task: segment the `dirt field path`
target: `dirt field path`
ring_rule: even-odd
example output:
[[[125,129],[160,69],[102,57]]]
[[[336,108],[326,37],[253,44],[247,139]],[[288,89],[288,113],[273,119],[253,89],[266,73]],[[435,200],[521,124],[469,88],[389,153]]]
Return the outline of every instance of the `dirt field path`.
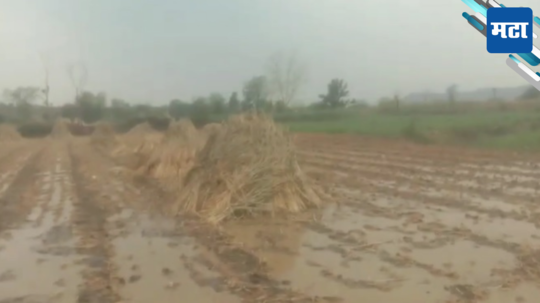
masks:
[[[303,135],[297,138],[301,167],[328,191],[330,200],[337,201],[321,211],[292,219],[258,220],[226,223],[222,228],[216,229],[188,216],[173,219],[165,206],[175,197],[150,181],[126,174],[107,156],[92,148],[84,140],[58,141],[27,141],[3,145],[0,149],[0,303],[23,303],[66,302],[90,303],[149,302],[156,303],[189,302],[302,302],[475,303],[537,302],[540,292],[540,157],[414,145],[342,136]]]

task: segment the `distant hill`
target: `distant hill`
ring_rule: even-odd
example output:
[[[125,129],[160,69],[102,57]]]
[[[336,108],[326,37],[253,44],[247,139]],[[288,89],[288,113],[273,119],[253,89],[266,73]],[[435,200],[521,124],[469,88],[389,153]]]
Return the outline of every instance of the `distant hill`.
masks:
[[[484,101],[493,99],[494,93],[492,88],[485,88],[472,91],[458,91],[456,97],[456,101]],[[402,99],[404,102],[411,103],[430,101],[447,101],[448,99],[446,92],[438,93],[432,93],[416,92],[408,95]],[[497,99],[508,100],[512,100],[518,98],[528,90],[530,86],[519,86],[521,87],[503,88],[496,88],[496,95]]]

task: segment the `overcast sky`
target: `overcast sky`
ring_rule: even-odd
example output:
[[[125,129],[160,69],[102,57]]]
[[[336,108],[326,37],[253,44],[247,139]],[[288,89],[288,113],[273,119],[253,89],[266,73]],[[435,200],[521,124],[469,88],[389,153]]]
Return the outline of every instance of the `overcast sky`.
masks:
[[[134,103],[145,102],[163,104],[176,97],[190,101],[195,96],[218,92],[228,95],[233,91],[240,91],[243,83],[251,77],[263,73],[266,60],[275,51],[296,51],[309,67],[308,80],[297,99],[312,102],[324,91],[329,80],[335,77],[343,78],[348,82],[352,97],[373,101],[396,92],[403,94],[418,91],[443,91],[452,83],[458,84],[461,90],[489,87],[521,86],[527,83],[505,65],[506,55],[487,54],[484,38],[468,24],[461,15],[463,11],[473,12],[459,0],[409,0],[405,1],[373,0],[77,0],[0,0],[0,89],[43,84],[43,72],[38,53],[44,53],[50,58],[52,103],[59,104],[70,102],[74,93],[66,71],[67,64],[81,59],[86,63],[89,74],[87,89],[106,92],[108,96],[122,98]],[[509,0],[502,3],[508,6],[529,6],[540,15],[540,2],[536,0]]]

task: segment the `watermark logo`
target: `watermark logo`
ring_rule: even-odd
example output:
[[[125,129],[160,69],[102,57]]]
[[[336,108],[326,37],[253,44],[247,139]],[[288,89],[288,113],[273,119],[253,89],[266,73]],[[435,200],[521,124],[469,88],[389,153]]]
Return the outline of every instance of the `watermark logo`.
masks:
[[[532,27],[533,17],[533,11],[529,8],[501,8],[492,7],[487,10],[487,49],[489,53],[530,53],[533,49],[533,31]]]
[[[506,64],[520,76],[540,91],[540,73],[533,71],[529,66],[534,67],[540,65],[540,51],[534,44],[538,37],[533,31],[533,27],[540,28],[540,18],[534,15],[532,9],[524,7],[507,7],[499,3],[495,0],[462,0],[466,5],[474,11],[474,14],[470,14],[465,11],[462,15],[472,27],[482,34],[487,40],[487,52],[497,54],[509,54]]]

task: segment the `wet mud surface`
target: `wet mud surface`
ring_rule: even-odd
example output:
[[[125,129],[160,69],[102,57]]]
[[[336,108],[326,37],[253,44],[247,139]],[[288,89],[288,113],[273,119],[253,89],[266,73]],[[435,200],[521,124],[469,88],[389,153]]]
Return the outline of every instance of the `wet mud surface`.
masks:
[[[67,141],[31,141],[2,146],[0,152],[0,303],[77,302],[81,303],[156,302],[388,302],[471,303],[536,302],[540,294],[540,157],[442,147],[423,146],[346,136],[301,135],[297,137],[300,166],[328,192],[331,203],[323,209],[296,217],[233,221],[216,228],[188,215],[172,217],[166,207],[175,197],[151,181],[119,173],[115,162],[82,139]]]

